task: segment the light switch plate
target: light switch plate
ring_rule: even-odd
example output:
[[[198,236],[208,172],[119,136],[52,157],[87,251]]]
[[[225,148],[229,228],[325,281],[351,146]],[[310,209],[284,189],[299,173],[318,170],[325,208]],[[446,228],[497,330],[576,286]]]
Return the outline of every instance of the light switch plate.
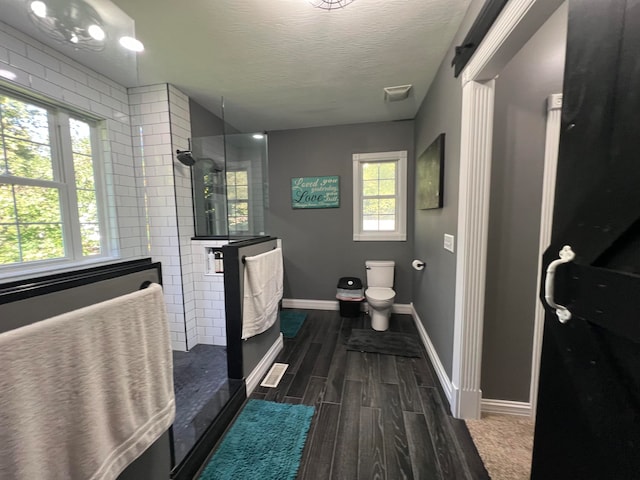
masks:
[[[448,234],[444,234],[444,249],[454,253],[454,241],[455,239],[453,235]]]

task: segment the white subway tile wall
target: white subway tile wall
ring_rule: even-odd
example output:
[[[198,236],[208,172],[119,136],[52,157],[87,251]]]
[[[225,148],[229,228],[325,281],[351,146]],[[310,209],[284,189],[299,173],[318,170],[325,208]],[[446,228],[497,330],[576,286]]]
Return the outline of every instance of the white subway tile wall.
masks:
[[[197,324],[198,342],[202,344],[219,345],[226,346],[226,328],[224,286],[224,276],[219,274],[211,275],[205,275],[207,262],[207,248],[220,247],[227,244],[226,240],[215,241],[211,240],[203,240],[201,241],[192,241],[193,274],[195,279],[194,288]]]
[[[173,166],[176,207],[178,238],[182,275],[184,314],[187,347],[191,348],[199,343],[198,339],[196,315],[196,306],[194,288],[193,261],[191,242],[195,232],[194,222],[191,177],[191,169],[181,163],[176,161],[174,156]],[[183,93],[173,86],[169,84],[169,113],[170,125],[168,130],[158,123],[154,125],[154,134],[163,135],[170,133],[173,153],[178,149],[185,150],[189,148],[189,139],[191,135],[189,104],[189,98]]]
[[[169,320],[172,344],[173,349],[184,351],[191,346],[187,340],[185,325],[185,308],[183,292],[184,288],[181,263],[174,176],[174,147],[171,136],[171,121],[169,95],[169,89],[166,83],[129,89],[129,101],[131,116],[134,155],[139,169],[138,175],[146,181],[143,190],[146,220],[148,225],[150,253],[153,259],[162,263],[163,285]]]
[[[101,140],[104,151],[102,169],[109,179],[106,186],[107,208],[110,220],[108,228],[114,241],[110,254],[124,258],[138,258],[148,254],[144,225],[140,220],[143,206],[139,194],[133,159],[126,88],[79,64],[47,46],[0,22],[0,68],[16,75],[15,79],[2,78],[2,82],[9,87],[25,88],[29,91],[47,98],[93,114],[104,119],[101,125]]]
[[[4,83],[28,90],[104,119],[99,127],[103,153],[102,171],[106,180],[107,207],[111,237],[115,240],[110,254],[125,259],[151,255],[154,261],[162,262],[163,284],[170,324],[172,347],[177,350],[185,350],[199,343],[226,345],[223,276],[204,278],[203,253],[195,256],[191,239],[194,234],[190,169],[174,161],[176,149],[187,149],[191,134],[188,97],[172,85],[160,84],[128,89],[68,58],[43,44],[0,22],[0,69],[12,72],[16,79],[0,79]]]

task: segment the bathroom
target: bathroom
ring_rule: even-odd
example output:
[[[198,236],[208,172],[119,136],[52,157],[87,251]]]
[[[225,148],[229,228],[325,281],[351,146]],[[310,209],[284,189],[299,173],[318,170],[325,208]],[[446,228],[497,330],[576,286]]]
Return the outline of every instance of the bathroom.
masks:
[[[422,101],[422,91],[409,101],[417,102],[410,114],[396,115],[393,121],[368,122],[352,116],[350,121],[314,125],[314,112],[307,111],[269,128],[246,128],[245,122],[266,120],[251,114],[227,94],[224,124],[221,101],[203,106],[195,94],[191,96],[165,80],[138,81],[139,67],[114,68],[101,75],[93,54],[84,56],[80,64],[53,50],[47,40],[35,40],[1,22],[0,81],[8,91],[69,108],[73,112],[84,112],[96,125],[95,142],[101,149],[106,209],[102,213],[110,240],[104,246],[105,258],[88,260],[86,266],[100,264],[100,260],[119,261],[149,257],[161,263],[174,351],[192,350],[196,345],[223,344],[226,339],[220,317],[225,310],[221,297],[204,297],[214,288],[200,286],[221,281],[216,275],[207,275],[207,254],[229,239],[197,239],[197,223],[193,214],[194,168],[181,164],[175,152],[201,148],[198,138],[257,131],[267,135],[268,163],[263,178],[269,192],[264,205],[264,228],[255,231],[281,239],[285,263],[284,308],[336,309],[335,291],[337,278],[349,276],[365,277],[365,260],[374,259],[395,261],[395,311],[410,314],[428,335],[426,343],[436,364],[438,376],[452,407],[468,392],[473,396],[469,403],[479,412],[481,397],[479,371],[469,377],[474,385],[460,385],[475,349],[464,348],[466,295],[469,286],[465,255],[469,252],[467,213],[471,204],[462,182],[468,172],[461,150],[462,98],[459,81],[451,75],[450,60],[454,55],[453,43],[441,64],[430,92]],[[353,155],[407,151],[406,228],[404,240],[360,241],[353,237],[354,190]],[[530,314],[508,322],[525,337],[523,341],[492,344],[491,353],[502,359],[517,355],[519,366],[500,376],[494,403],[512,412],[530,414],[534,405],[526,398],[503,393],[514,384],[526,394],[530,384]],[[422,211],[414,202],[415,160],[442,131],[447,135],[444,184],[444,208]],[[291,178],[333,176],[340,180],[339,206],[317,209],[296,209],[291,204]],[[0,274],[3,282],[61,270],[64,266],[34,263],[26,269],[3,268]],[[463,24],[464,30],[472,24],[483,2],[473,0]],[[19,2],[0,1],[4,23]],[[411,269],[414,258],[426,260],[428,266],[420,273]],[[163,32],[175,30],[172,17],[163,28],[151,28]],[[503,179],[491,188],[508,188],[511,179]],[[511,289],[524,290],[518,281],[507,286]],[[168,36],[163,48],[172,47],[173,37]],[[457,45],[465,38],[462,29],[456,37]],[[144,15],[138,15],[141,27],[135,31],[143,31]],[[521,277],[535,278],[535,268]],[[473,338],[473,345],[480,347],[483,339]],[[130,2],[134,12],[143,2]],[[475,311],[482,327],[481,307]],[[179,68],[180,75],[189,75],[188,69]],[[221,167],[213,158],[213,172]],[[207,301],[205,316],[200,302]],[[485,336],[496,332],[485,327]],[[131,67],[131,55],[123,60]],[[336,106],[331,102],[325,111],[330,111]],[[531,305],[537,296],[531,291]],[[482,304],[482,291],[476,299]]]
[[[133,259],[148,256],[162,264],[162,280],[169,317],[172,345],[177,355],[201,345],[213,345],[223,349],[226,342],[222,277],[208,271],[207,254],[227,243],[230,238],[265,234],[281,239],[284,253],[285,278],[283,308],[336,309],[335,292],[337,279],[344,276],[365,277],[365,259],[383,259],[396,261],[395,284],[397,308],[408,314],[410,309],[412,233],[410,224],[406,242],[354,242],[350,233],[352,225],[352,154],[384,151],[407,151],[410,159],[413,155],[414,121],[388,122],[342,126],[269,131],[264,139],[247,139],[268,146],[268,155],[260,154],[251,174],[260,194],[252,194],[251,231],[201,232],[193,214],[192,191],[199,189],[197,174],[204,163],[213,161],[212,170],[235,170],[227,153],[241,150],[239,130],[223,122],[222,100],[216,113],[209,111],[172,85],[158,84],[127,89],[116,82],[64,57],[60,59],[46,46],[37,43],[10,27],[1,23],[3,36],[12,47],[12,58],[20,58],[29,52],[42,63],[26,62],[21,67],[33,76],[11,78],[5,72],[3,82],[11,93],[16,87],[28,89],[69,106],[91,112],[104,121],[101,125],[109,139],[105,144],[105,170],[114,178],[108,198],[112,228],[118,232],[110,248],[114,259]],[[341,179],[339,208],[323,209],[292,209],[290,193],[291,177],[337,176]],[[178,162],[176,151],[190,150],[197,159],[193,167]],[[51,272],[50,267],[32,269],[30,275]],[[2,281],[19,280],[19,276],[4,273]],[[178,448],[175,452],[180,460],[188,451]],[[408,179],[412,179],[412,167],[409,161]],[[71,96],[71,89],[85,93]],[[226,110],[234,108],[227,100]]]
[[[561,0],[515,2],[472,0],[449,2],[442,10],[451,19],[435,24],[421,2],[354,2],[354,7],[324,13],[305,2],[225,4],[219,15],[199,15],[202,5],[170,5],[152,10],[146,0],[103,2],[99,0],[0,1],[0,98],[24,101],[42,113],[37,141],[0,131],[5,150],[0,173],[0,282],[9,286],[42,275],[66,275],[75,267],[90,270],[149,259],[162,264],[163,285],[172,347],[177,356],[203,346],[229,348],[225,322],[230,308],[219,267],[221,249],[245,234],[276,237],[283,249],[285,271],[283,309],[336,310],[336,280],[345,276],[366,277],[366,260],[394,261],[394,312],[408,315],[418,329],[454,417],[477,418],[481,412],[494,410],[511,415],[535,416],[542,329],[529,310],[539,310],[535,259],[539,254],[536,238],[538,198],[515,186],[508,154],[503,177],[490,146],[513,140],[497,127],[492,133],[494,90],[508,83],[485,81],[510,62],[515,79],[523,71],[520,56],[501,58],[523,49],[541,59],[562,57],[536,50],[536,37],[550,40],[552,51],[565,46]],[[406,229],[397,238],[360,238],[354,218],[361,198],[356,187],[357,156],[375,155],[405,152],[407,184],[399,189],[406,201],[399,213]],[[73,11],[120,21],[124,40],[135,50],[134,34],[151,39],[142,55],[106,48],[110,63],[101,60],[98,31],[81,36],[64,22],[51,22],[46,9],[55,5],[79,7]],[[229,188],[236,171],[227,168],[226,138],[231,152],[242,147],[231,138],[246,132],[266,142],[268,153],[260,158],[261,195],[249,194],[249,177],[235,175],[236,198],[201,205],[199,190]],[[432,210],[416,205],[416,163],[434,139],[447,134],[443,204]],[[347,43],[317,49],[317,38],[347,17],[348,37],[384,34],[384,48],[362,53],[381,61],[373,72],[352,68],[362,57],[331,70],[325,62],[348,50]],[[51,150],[52,161],[65,151],[67,160],[50,166],[47,178],[16,177],[6,140],[40,145],[32,151]],[[329,177],[339,182],[339,201],[328,208],[296,208],[292,202],[292,179]],[[515,128],[538,147],[522,144],[541,171],[545,115],[541,94],[530,118],[539,135],[501,115],[495,119]],[[513,254],[495,230],[510,212],[532,228],[526,253]],[[402,104],[383,102],[382,85],[397,84],[398,71],[407,66],[418,67],[422,81]],[[16,241],[14,233],[29,223],[32,234],[46,223],[64,243],[64,256],[55,241],[56,258],[47,257],[51,244]],[[499,17],[495,31],[503,43],[466,41],[486,16],[485,7],[510,11]],[[18,218],[16,205],[43,205],[23,192],[45,191],[58,216]],[[95,157],[93,185],[87,176],[74,186],[68,158],[87,158],[87,144]],[[517,314],[493,315],[491,299],[513,298],[513,292],[524,296],[515,302]],[[500,200],[499,192],[514,192],[523,206],[509,212],[495,211],[494,204],[512,205]],[[275,49],[263,39],[293,29],[302,42],[282,40]],[[277,68],[263,52],[302,46],[300,56],[281,54]],[[438,31],[436,41],[424,41],[421,33],[433,25],[447,26],[448,35]],[[195,88],[183,87],[206,66],[216,70]],[[548,181],[538,174],[525,177],[526,186],[539,189]],[[500,266],[517,267],[512,280],[499,282]],[[532,75],[520,75],[514,91],[536,93],[526,87]],[[250,75],[240,68],[266,65],[266,77]],[[519,92],[502,112],[520,113]],[[169,61],[148,67],[158,51],[169,55]],[[281,21],[290,13],[309,19],[311,23]],[[411,34],[420,31],[416,51],[407,48]],[[200,231],[200,225],[215,225],[222,236]],[[183,163],[185,150],[197,157],[193,166]],[[539,35],[546,22],[553,26],[554,36]],[[100,196],[102,209],[80,200]],[[428,263],[421,272],[411,269],[415,261]],[[381,29],[371,29],[371,18],[382,19]],[[217,217],[193,212],[227,210]],[[484,51],[468,64],[476,45]],[[516,256],[530,260],[526,266],[513,261]],[[70,117],[80,129],[65,128]],[[217,88],[215,102],[205,96]],[[189,35],[176,26],[189,25]],[[224,76],[227,88],[215,83]],[[79,146],[74,135],[84,132]],[[434,59],[423,57],[433,49]],[[241,25],[254,29],[226,28]]]

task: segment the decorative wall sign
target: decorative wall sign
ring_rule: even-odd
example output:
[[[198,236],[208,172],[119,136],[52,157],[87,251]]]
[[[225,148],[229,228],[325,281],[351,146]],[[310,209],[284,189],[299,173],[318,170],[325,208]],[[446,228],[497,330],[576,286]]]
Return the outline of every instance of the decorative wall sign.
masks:
[[[417,208],[422,209],[443,208],[444,155],[444,146],[445,134],[441,133],[433,142],[420,156],[417,161],[417,180],[416,184],[417,192]]]
[[[301,208],[335,208],[339,207],[339,176],[327,176],[325,177],[304,177],[292,178],[291,185],[291,192],[292,206],[294,209]]]

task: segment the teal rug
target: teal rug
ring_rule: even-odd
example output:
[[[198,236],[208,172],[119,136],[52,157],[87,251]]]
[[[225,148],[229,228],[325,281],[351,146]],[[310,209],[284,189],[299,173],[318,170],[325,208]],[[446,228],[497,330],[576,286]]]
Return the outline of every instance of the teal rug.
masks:
[[[307,314],[303,312],[296,311],[290,310],[282,310],[280,313],[280,328],[282,333],[285,338],[294,338],[302,326],[306,318]]]
[[[314,407],[302,405],[284,404],[261,400],[250,399],[247,403],[223,439],[219,447],[198,480],[295,480],[303,449],[314,412]]]

